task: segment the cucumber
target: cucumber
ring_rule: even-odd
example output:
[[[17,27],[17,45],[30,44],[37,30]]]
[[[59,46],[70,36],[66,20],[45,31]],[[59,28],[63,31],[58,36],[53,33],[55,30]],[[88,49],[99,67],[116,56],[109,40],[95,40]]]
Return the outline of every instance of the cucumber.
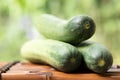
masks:
[[[80,54],[77,48],[67,43],[66,43],[59,41],[47,39],[43,40],[32,40],[27,42],[23,45],[21,49],[21,53],[22,57],[26,59],[31,62],[36,63],[46,64],[50,65],[60,71],[67,72],[71,72],[78,68],[80,66],[81,62],[81,56],[78,54]]]
[[[69,43],[73,44],[77,44],[81,42],[90,38],[95,32],[95,27],[96,27],[94,22],[92,18],[86,15],[79,15],[74,17],[69,20],[64,20],[56,17],[52,15],[46,14],[44,14],[40,16],[36,23],[36,27],[40,33],[44,35],[45,37],[49,39],[53,39]]]
[[[81,45],[80,43],[78,47],[77,45],[77,47],[79,51],[82,55],[86,66],[91,70],[94,72],[99,73],[104,73],[112,66],[113,60],[112,54],[111,54],[107,48],[103,45],[99,43],[94,42],[90,42],[86,41],[87,42],[82,42]]]

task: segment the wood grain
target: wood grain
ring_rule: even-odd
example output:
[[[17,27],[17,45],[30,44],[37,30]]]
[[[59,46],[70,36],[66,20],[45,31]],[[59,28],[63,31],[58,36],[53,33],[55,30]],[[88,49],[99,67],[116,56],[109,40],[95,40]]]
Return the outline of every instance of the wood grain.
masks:
[[[65,73],[58,71],[51,67],[46,65],[42,65],[29,63],[19,63],[15,65],[9,69],[10,70],[5,73],[2,73],[2,80],[120,80],[120,69],[118,68],[119,69],[112,68],[107,72],[104,74],[97,74],[92,72],[88,72],[87,74],[87,72],[83,73],[84,72],[69,73]],[[0,66],[4,66],[2,65],[6,63],[0,63]]]

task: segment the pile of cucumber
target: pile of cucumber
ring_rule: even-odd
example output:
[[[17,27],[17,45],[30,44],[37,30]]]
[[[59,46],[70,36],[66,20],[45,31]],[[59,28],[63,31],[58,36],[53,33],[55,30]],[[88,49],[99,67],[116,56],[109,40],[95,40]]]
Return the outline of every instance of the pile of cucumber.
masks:
[[[22,57],[31,62],[36,63],[42,64],[46,64],[51,66],[57,70],[64,72],[73,72],[80,69],[85,67],[90,70],[96,73],[104,73],[112,66],[113,60],[112,54],[110,52],[104,45],[96,42],[91,42],[87,40],[92,37],[95,32],[96,25],[95,24],[94,20],[90,17],[86,15],[82,15],[76,16],[68,20],[64,20],[56,17],[52,15],[46,14],[44,14],[39,17],[36,27],[39,32],[40,35],[44,36],[44,38],[41,38],[28,41],[21,47],[21,53]]]

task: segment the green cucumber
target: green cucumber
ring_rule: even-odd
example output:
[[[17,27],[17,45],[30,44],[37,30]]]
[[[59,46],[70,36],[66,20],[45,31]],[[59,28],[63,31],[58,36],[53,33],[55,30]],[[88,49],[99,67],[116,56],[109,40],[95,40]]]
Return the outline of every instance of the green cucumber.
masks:
[[[88,68],[94,72],[99,73],[103,73],[107,71],[112,65],[113,61],[113,59],[112,55],[107,48],[103,45],[99,43],[93,42],[83,42],[78,46],[77,47],[79,51],[82,55],[84,59],[85,64]]]
[[[94,22],[92,18],[86,15],[79,15],[74,17],[69,20],[65,20],[58,18],[52,15],[44,14],[40,16],[36,23],[36,27],[40,33],[44,35],[46,38],[51,39],[59,40],[65,42],[67,42],[73,44],[77,44],[81,42],[90,38],[95,32],[95,27],[96,27]]]
[[[24,44],[21,49],[21,53],[22,57],[26,59],[31,62],[36,63],[40,63],[47,64],[52,66],[58,70],[65,72],[71,72],[78,68],[80,66],[81,62],[81,56],[78,54],[80,54],[77,48],[67,43],[66,43],[59,41],[47,39],[43,40],[32,40]]]

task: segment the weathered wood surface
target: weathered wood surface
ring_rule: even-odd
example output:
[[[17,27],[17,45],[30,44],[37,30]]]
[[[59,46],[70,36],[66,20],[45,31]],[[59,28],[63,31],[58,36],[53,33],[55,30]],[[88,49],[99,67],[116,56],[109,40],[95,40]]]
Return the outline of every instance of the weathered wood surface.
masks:
[[[41,65],[29,63],[18,63],[16,64],[9,69],[6,73],[2,73],[1,75],[1,79],[4,80],[120,80],[120,68],[114,67],[116,68],[111,68],[109,71],[104,74],[98,74],[90,72],[86,72],[82,73],[84,72],[69,73],[65,73],[58,71],[51,67],[46,65]],[[4,66],[7,63],[0,63],[0,67]]]

